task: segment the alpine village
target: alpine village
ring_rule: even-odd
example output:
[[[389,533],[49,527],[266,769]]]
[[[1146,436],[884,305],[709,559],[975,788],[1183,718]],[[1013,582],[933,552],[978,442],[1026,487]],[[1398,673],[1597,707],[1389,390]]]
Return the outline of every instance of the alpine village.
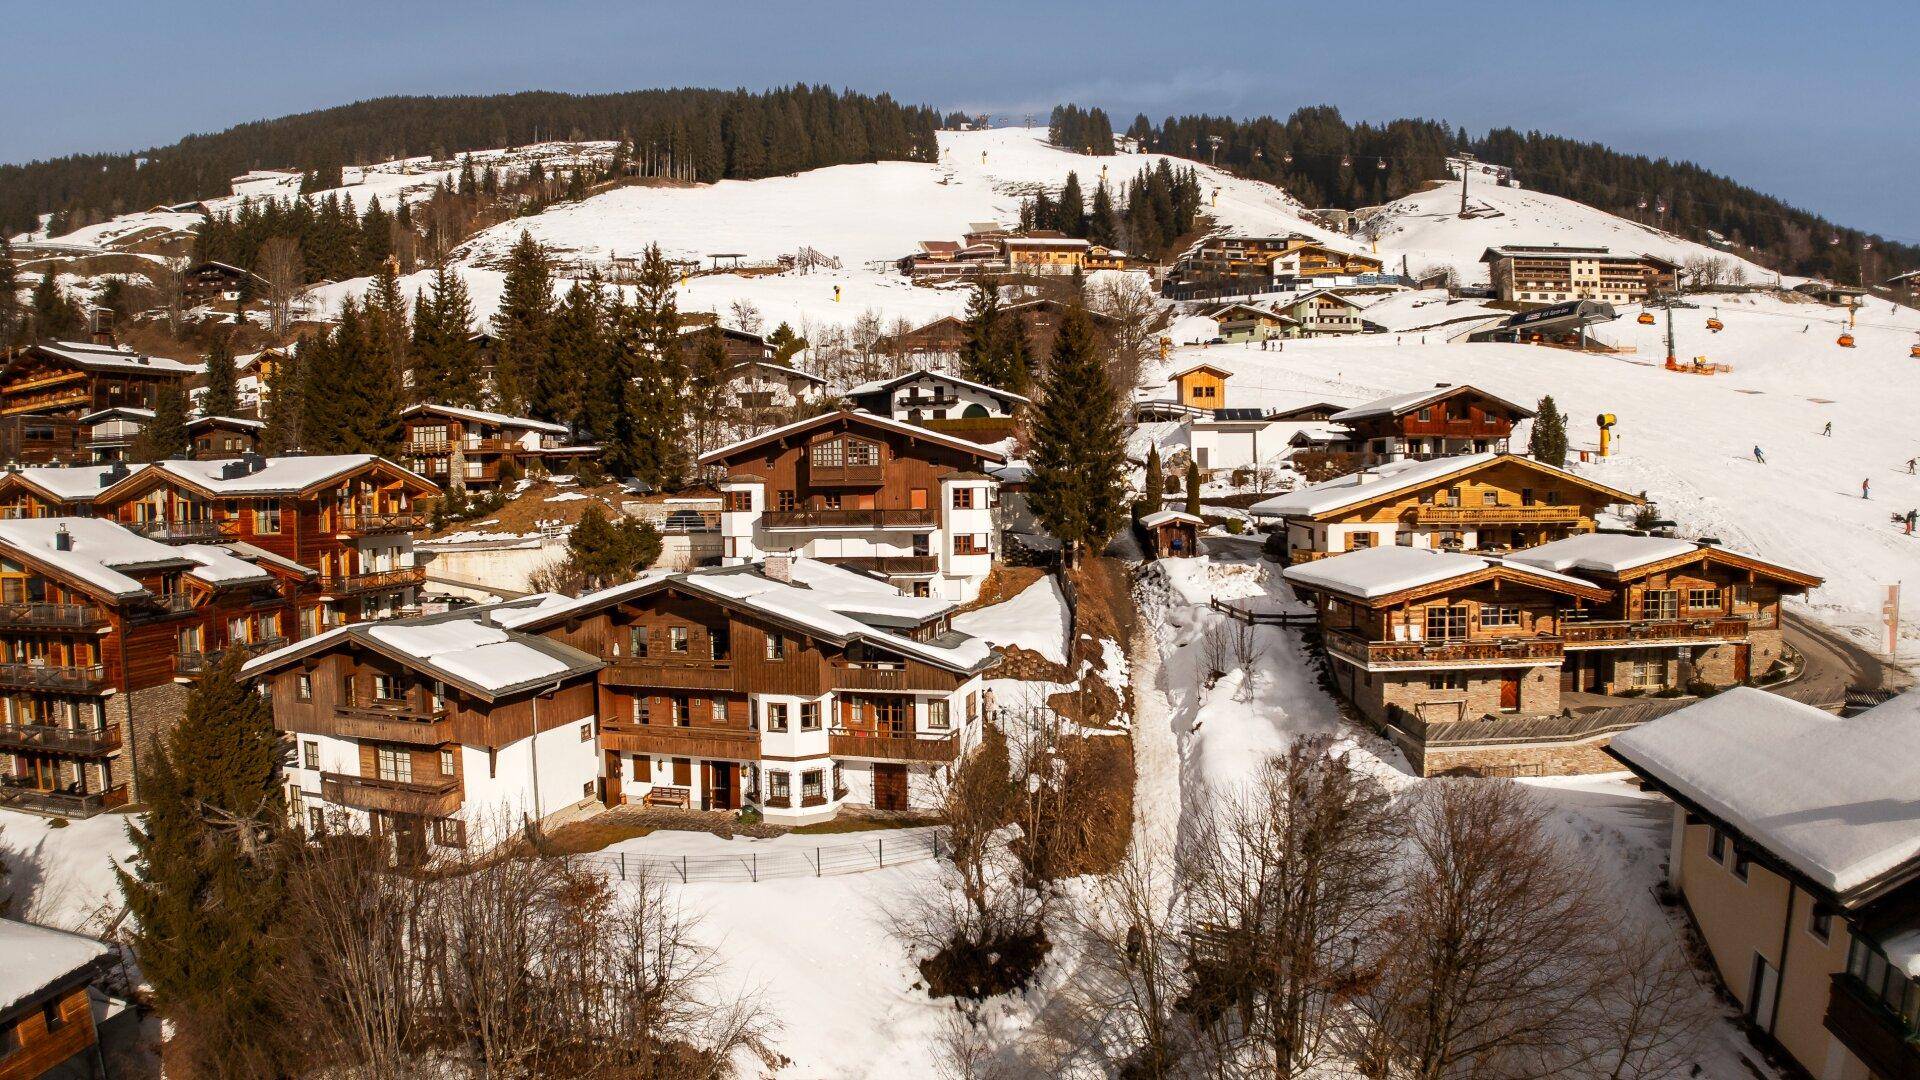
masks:
[[[57,158],[0,171],[0,1078],[1056,1078],[1920,1078],[1920,631],[1899,583],[1919,570],[1920,249],[1845,228],[1692,166],[1545,136],[1413,120],[1351,125],[1326,106],[1252,120],[1190,114],[1118,128],[1103,108],[1064,104],[1039,117],[933,109],[823,87],[384,99],[204,135],[140,155]]]

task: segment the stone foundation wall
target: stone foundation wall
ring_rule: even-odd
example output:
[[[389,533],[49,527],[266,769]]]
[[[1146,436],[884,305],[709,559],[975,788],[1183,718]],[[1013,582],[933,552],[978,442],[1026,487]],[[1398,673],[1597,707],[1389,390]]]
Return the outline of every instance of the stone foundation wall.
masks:
[[[1415,766],[1425,776],[1452,775],[1502,776],[1563,776],[1622,771],[1621,763],[1602,752],[1612,736],[1608,734],[1577,743],[1555,743],[1452,748],[1427,748]]]
[[[118,756],[110,760],[112,770],[111,783],[128,782],[131,801],[140,801],[135,765],[149,760],[154,747],[182,720],[190,689],[186,684],[169,682],[154,687],[116,694],[106,700],[104,710],[107,723],[118,726],[122,732],[123,744]]]

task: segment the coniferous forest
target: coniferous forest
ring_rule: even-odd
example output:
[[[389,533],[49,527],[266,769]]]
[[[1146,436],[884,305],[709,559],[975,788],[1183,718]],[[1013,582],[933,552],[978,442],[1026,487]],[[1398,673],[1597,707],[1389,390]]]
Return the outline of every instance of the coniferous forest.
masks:
[[[930,108],[902,105],[888,96],[799,85],[764,92],[680,89],[585,95],[539,92],[478,96],[395,96],[252,123],[134,153],[79,154],[21,165],[0,165],[0,231],[31,229],[39,213],[63,213],[75,225],[149,207],[226,194],[231,178],[257,168],[329,174],[341,167],[425,154],[444,161],[463,152],[528,144],[540,140],[627,140],[639,148],[671,147],[691,158],[697,180],[750,179],[833,165],[888,160],[935,160],[938,114]]]

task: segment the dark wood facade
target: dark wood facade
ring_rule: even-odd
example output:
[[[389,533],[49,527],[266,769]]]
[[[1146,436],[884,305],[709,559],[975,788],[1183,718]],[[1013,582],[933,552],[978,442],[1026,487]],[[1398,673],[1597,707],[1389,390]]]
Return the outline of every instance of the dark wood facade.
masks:
[[[0,416],[34,415],[72,420],[99,410],[117,407],[152,408],[162,386],[183,388],[194,371],[183,365],[110,349],[63,345],[30,347],[0,373]]]

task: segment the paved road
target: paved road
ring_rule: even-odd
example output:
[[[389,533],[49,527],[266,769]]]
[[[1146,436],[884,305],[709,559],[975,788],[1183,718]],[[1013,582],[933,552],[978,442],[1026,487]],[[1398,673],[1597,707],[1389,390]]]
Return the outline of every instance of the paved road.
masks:
[[[1795,698],[1817,704],[1827,705],[1842,702],[1849,687],[1868,689],[1905,689],[1915,682],[1911,674],[1820,622],[1787,612],[1784,637],[1807,658],[1806,673],[1790,687]]]

